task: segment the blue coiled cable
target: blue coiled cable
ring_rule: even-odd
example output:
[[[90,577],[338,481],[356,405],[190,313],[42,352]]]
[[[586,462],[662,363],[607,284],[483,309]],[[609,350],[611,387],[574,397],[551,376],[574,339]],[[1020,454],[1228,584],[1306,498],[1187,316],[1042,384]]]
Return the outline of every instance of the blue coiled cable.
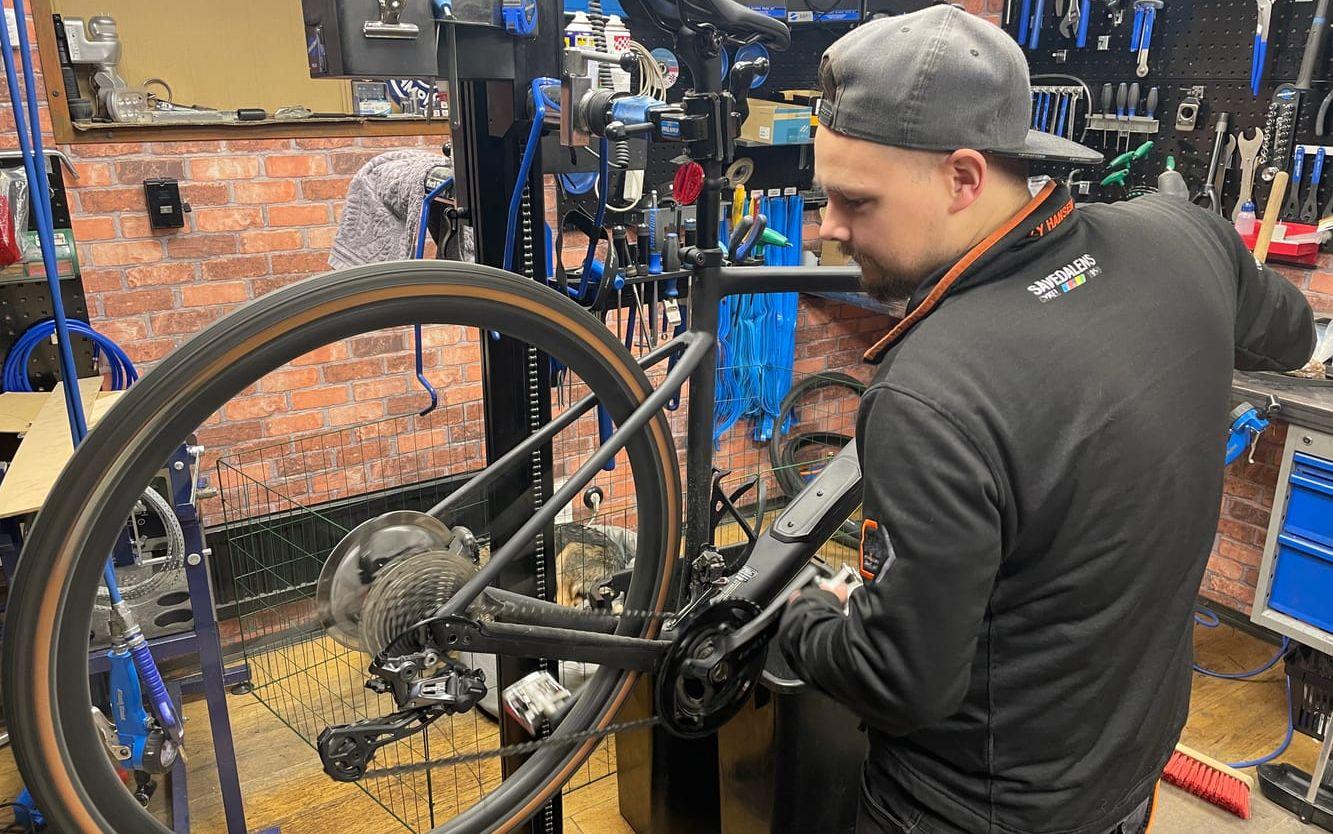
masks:
[[[6,357],[3,368],[3,387],[5,391],[24,392],[34,391],[27,370],[33,351],[56,332],[56,322],[52,319],[46,319],[31,326],[14,343]],[[91,328],[86,322],[70,318],[67,322],[69,334],[86,337],[93,341],[97,355],[104,357],[111,374],[111,383],[113,390],[123,390],[138,379],[138,373],[128,355],[112,340]]]
[[[1290,648],[1291,642],[1289,638],[1284,636],[1278,651],[1270,660],[1255,669],[1238,673],[1222,673],[1207,669],[1196,663],[1192,664],[1195,672],[1211,677],[1228,680],[1243,680],[1252,678],[1269,670],[1285,657]],[[1286,691],[1287,707],[1286,713],[1287,727],[1284,740],[1273,752],[1256,759],[1231,763],[1227,766],[1237,769],[1243,769],[1268,763],[1284,754],[1290,745],[1294,734],[1294,725],[1292,719],[1290,677],[1286,681]],[[1196,624],[1210,629],[1219,627],[1220,620],[1214,612],[1201,608],[1194,610],[1194,619]]]

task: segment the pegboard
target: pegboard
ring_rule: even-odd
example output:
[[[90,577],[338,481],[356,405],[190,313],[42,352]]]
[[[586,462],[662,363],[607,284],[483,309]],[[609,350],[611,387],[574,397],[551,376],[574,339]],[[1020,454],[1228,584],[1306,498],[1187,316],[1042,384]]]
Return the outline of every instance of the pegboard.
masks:
[[[31,325],[53,316],[51,298],[46,278],[31,278],[22,272],[22,267],[15,266],[0,275],[0,360],[7,356],[12,345]],[[29,377],[34,390],[51,390],[60,378],[58,353],[55,345],[48,340],[33,350],[28,366]],[[65,312],[68,317],[88,321],[89,315],[79,270],[77,258],[59,263],[62,272],[72,263],[72,274],[61,276],[60,283]],[[58,163],[48,157],[48,176],[51,192],[52,214],[55,227],[72,241],[72,235],[67,192],[64,186],[64,172]],[[80,377],[92,376],[96,369],[92,341],[78,336],[72,338],[75,365]],[[0,158],[0,167],[12,168],[22,164],[21,160]],[[36,231],[35,216],[30,214],[29,230]],[[40,263],[33,267],[40,274]]]
[[[1101,85],[1140,82],[1142,104],[1152,86],[1159,87],[1158,119],[1161,125],[1157,136],[1135,136],[1132,148],[1148,137],[1156,143],[1151,156],[1135,165],[1132,184],[1153,185],[1170,154],[1194,194],[1202,188],[1212,152],[1215,120],[1221,111],[1231,114],[1229,131],[1234,135],[1254,127],[1264,128],[1271,98],[1276,87],[1297,77],[1315,4],[1311,1],[1273,3],[1267,61],[1258,97],[1251,94],[1249,79],[1257,8],[1255,0],[1167,0],[1157,15],[1149,56],[1149,74],[1143,79],[1136,77],[1137,55],[1129,50],[1133,21],[1132,0],[1125,0],[1123,22],[1116,27],[1102,0],[1094,0],[1086,49],[1075,49],[1073,40],[1060,37],[1052,0],[1048,0],[1038,50],[1025,50],[1033,75],[1055,73],[1073,75],[1087,83],[1093,98],[1092,111],[1101,112]],[[1302,103],[1296,134],[1297,143],[1314,143],[1314,117],[1327,90],[1327,70],[1333,44],[1326,44],[1322,64],[1316,68],[1313,87]],[[1193,85],[1206,88],[1195,131],[1175,130],[1176,109]],[[1240,179],[1238,152],[1225,181],[1223,204],[1228,216],[1238,194]],[[1104,153],[1109,161],[1123,150],[1104,142],[1100,131],[1088,131],[1084,143]],[[1326,164],[1319,200],[1321,207],[1333,192],[1333,168]],[[1255,198],[1261,214],[1270,185],[1256,174]],[[1120,188],[1096,189],[1090,199],[1117,200],[1124,196]],[[1007,31],[1016,35],[1022,2],[1009,0],[1012,8]],[[1109,49],[1096,49],[1100,35],[1109,35]],[[1058,175],[1068,172],[1049,168],[1043,172]],[[1096,180],[1106,172],[1099,168]]]
[[[53,316],[51,298],[46,279],[0,282],[0,353],[7,357],[10,347],[34,323]],[[60,378],[57,346],[46,340],[34,350],[28,365],[29,376],[34,390],[51,390]],[[87,304],[80,281],[75,276],[67,276],[60,281],[65,312],[70,319],[88,320]],[[81,378],[91,375],[95,368],[92,342],[85,337],[75,336],[71,340],[74,353],[75,364]]]

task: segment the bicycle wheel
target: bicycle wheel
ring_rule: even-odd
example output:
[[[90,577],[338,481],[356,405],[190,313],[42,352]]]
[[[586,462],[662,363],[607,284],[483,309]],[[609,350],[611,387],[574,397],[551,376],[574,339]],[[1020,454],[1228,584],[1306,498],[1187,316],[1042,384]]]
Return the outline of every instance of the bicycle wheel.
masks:
[[[318,347],[367,331],[417,324],[450,324],[520,335],[525,342],[559,359],[580,377],[620,424],[651,391],[646,377],[623,347],[594,317],[556,292],[521,277],[491,268],[437,261],[381,264],[326,274],[278,290],[229,315],[172,354],[127,392],[79,449],[59,477],[51,495],[77,496],[77,500],[51,501],[41,510],[25,548],[10,597],[3,654],[4,701],[24,708],[11,710],[10,730],[20,771],[54,829],[71,834],[168,832],[137,803],[116,775],[91,719],[87,665],[91,617],[102,567],[126,518],[161,462],[209,415],[270,371]],[[637,506],[637,559],[625,600],[626,608],[663,611],[678,550],[681,490],[674,446],[665,418],[659,414],[626,445]],[[435,831],[462,832],[508,830],[537,812],[595,747],[590,741],[542,748],[476,804]],[[635,683],[634,673],[603,667],[565,720],[571,731],[607,727]],[[621,621],[620,629],[635,636],[655,637],[660,620]]]

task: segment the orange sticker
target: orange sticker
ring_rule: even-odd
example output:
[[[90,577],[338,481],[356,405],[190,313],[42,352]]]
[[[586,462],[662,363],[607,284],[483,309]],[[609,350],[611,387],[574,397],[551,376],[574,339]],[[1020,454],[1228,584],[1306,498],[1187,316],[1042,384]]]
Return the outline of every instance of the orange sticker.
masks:
[[[874,535],[878,530],[878,524],[874,520],[866,519],[862,522],[860,548],[860,574],[865,581],[874,581],[878,568],[882,567],[882,563],[877,564],[874,555],[876,544]],[[868,547],[872,554],[872,565],[867,565],[867,555]],[[873,566],[874,570],[869,569]]]

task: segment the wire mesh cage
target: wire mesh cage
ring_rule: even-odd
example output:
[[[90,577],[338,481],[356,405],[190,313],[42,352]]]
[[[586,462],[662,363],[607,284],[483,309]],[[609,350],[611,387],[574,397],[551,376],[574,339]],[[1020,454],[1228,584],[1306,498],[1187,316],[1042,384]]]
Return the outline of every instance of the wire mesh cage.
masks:
[[[217,475],[239,634],[252,675],[255,697],[313,748],[323,728],[393,712],[393,698],[365,689],[369,656],[326,635],[316,609],[317,579],[332,549],[358,523],[388,511],[429,509],[486,463],[480,399],[445,406],[425,416],[409,414],[250,449],[218,460]],[[635,547],[633,485],[624,459],[619,468],[600,474],[596,484],[605,502],[578,502],[565,508],[555,524],[553,546],[557,575],[538,583],[539,594],[549,581],[556,601],[579,606],[591,588],[611,573],[631,567]],[[408,831],[425,831],[457,815],[495,787],[502,775],[499,758],[411,774],[369,779],[356,783]],[[498,700],[492,692],[477,710],[437,721],[429,730],[379,751],[376,766],[393,766],[499,748]],[[582,419],[552,443],[559,485],[566,460],[587,458],[596,440],[596,422]],[[615,774],[615,740],[605,739],[566,785],[566,794]],[[457,521],[476,531],[484,559],[488,556],[492,509],[481,500],[454,508]],[[567,681],[591,676],[590,665],[565,663],[560,670]],[[478,662],[494,680],[494,661],[478,657]]]

